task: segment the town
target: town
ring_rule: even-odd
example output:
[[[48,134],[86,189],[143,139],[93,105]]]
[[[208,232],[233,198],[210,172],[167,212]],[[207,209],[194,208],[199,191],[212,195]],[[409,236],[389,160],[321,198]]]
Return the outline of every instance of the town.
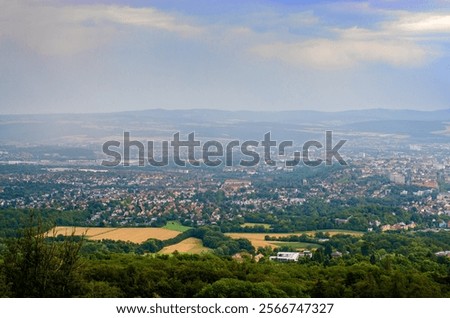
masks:
[[[286,167],[285,160],[278,160],[276,165],[261,164],[254,167],[235,166],[231,167],[127,167],[107,168],[97,164],[98,160],[28,161],[30,157],[22,152],[11,160],[11,154],[2,150],[0,165],[0,208],[33,209],[52,209],[62,211],[89,211],[89,218],[85,220],[85,225],[96,226],[162,226],[169,220],[176,220],[187,226],[218,225],[227,230],[242,230],[241,225],[247,222],[267,223],[271,228],[258,230],[283,232],[327,228],[340,228],[364,231],[409,229],[422,230],[446,229],[450,226],[450,158],[445,157],[446,145],[435,145],[436,150],[422,149],[417,146],[410,146],[411,151],[378,156],[363,153],[359,150],[347,153],[348,165]],[[352,210],[363,202],[367,204],[375,204],[388,210],[380,214],[368,214]],[[313,206],[320,209],[315,216],[304,213]],[[431,157],[427,151],[435,151]]]

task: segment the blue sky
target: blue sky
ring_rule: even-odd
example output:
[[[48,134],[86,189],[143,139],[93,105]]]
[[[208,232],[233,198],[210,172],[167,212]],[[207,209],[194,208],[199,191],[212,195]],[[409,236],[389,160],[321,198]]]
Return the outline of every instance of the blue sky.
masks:
[[[295,110],[307,109],[329,111],[375,108],[434,110],[450,107],[450,1],[439,0],[425,1],[258,1],[178,0],[138,1],[36,0],[0,1],[0,113],[106,112],[155,108],[178,109],[201,108],[233,110]]]

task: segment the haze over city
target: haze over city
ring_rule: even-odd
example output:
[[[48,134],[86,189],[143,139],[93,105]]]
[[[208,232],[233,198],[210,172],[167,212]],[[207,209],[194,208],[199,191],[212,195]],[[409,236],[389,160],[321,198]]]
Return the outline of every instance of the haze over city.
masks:
[[[221,317],[246,317],[330,314],[334,317],[438,317],[450,302],[450,0],[411,1],[171,0],[0,0],[0,316],[50,317],[52,312],[68,312],[71,317],[102,317],[106,314],[151,314],[152,318],[170,315]]]
[[[334,111],[376,108],[430,110],[449,108],[450,92],[449,61],[450,3],[446,1],[223,1],[78,1],[28,0],[14,1],[0,0],[0,114],[110,112],[158,108],[171,109],[205,108],[227,110],[309,110]]]

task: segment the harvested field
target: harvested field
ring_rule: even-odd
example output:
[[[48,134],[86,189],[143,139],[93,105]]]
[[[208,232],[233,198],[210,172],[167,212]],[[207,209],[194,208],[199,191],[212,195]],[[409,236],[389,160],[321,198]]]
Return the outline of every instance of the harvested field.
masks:
[[[200,239],[194,238],[188,238],[176,244],[168,246],[163,248],[159,253],[164,254],[171,254],[175,251],[182,253],[201,254],[199,253],[211,251],[210,250],[210,249],[203,246],[202,242]]]
[[[87,237],[91,237],[111,231],[115,230],[115,228],[95,227],[72,227],[58,226],[53,229],[49,231],[48,230],[48,234],[51,238],[55,232],[55,236],[61,235],[65,236],[69,236],[73,234],[72,233],[76,236],[86,235]]]
[[[84,227],[55,227],[56,235],[62,234],[63,235],[71,235],[75,229],[75,235],[81,235],[86,234],[86,238],[90,240],[100,240],[105,239],[127,241],[135,243],[141,243],[152,238],[162,240],[166,240],[174,237],[180,234],[181,232],[162,228],[106,228]],[[53,230],[49,231],[49,236],[52,236]]]
[[[269,246],[273,248],[280,247],[276,245],[269,241],[265,241],[264,237],[269,234],[265,233],[226,233],[224,234],[234,239],[243,238],[244,238],[248,239],[255,248]]]
[[[267,241],[264,239],[266,235],[273,237],[288,237],[292,235],[300,235],[305,234],[313,237],[316,232],[320,232],[327,233],[331,236],[339,234],[344,234],[356,236],[361,236],[365,233],[355,231],[333,230],[324,230],[322,231],[310,231],[290,233],[225,233],[225,235],[235,239],[240,238],[244,238],[248,239],[255,248],[269,246],[273,248],[279,247],[282,243],[287,243],[289,242],[273,241]]]

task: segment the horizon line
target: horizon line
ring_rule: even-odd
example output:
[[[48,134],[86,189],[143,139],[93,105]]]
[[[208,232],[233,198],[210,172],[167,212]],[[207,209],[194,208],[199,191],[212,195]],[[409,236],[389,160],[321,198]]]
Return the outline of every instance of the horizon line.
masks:
[[[323,113],[331,113],[338,114],[336,113],[356,112],[379,111],[399,111],[420,112],[427,113],[445,111],[450,111],[450,108],[443,108],[428,110],[404,108],[387,108],[379,107],[360,109],[336,110],[337,111],[329,110],[297,109],[291,110],[232,110],[209,108],[175,108],[173,109],[157,107],[157,108],[138,109],[130,110],[121,110],[105,112],[53,112],[31,113],[0,113],[0,116],[25,116],[60,115],[92,115],[134,113],[153,111],[160,111],[171,112],[182,111],[186,112],[193,111],[212,111],[230,113],[285,113],[300,112]]]

